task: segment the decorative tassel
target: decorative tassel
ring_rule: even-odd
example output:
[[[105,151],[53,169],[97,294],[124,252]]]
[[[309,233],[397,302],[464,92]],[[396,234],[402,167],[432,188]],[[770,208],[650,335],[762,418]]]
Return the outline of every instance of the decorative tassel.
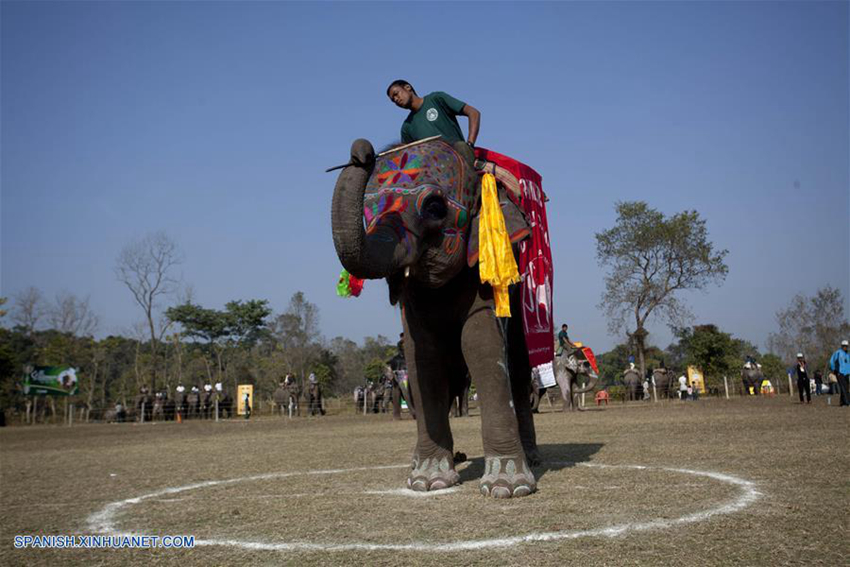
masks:
[[[349,285],[352,297],[359,297],[362,291],[364,284],[364,280],[349,274]]]
[[[343,269],[340,274],[337,285],[337,295],[344,298],[351,297],[359,297],[362,291],[364,284],[364,280],[351,275],[347,270]]]
[[[508,286],[521,281],[498,198],[495,177],[491,174],[485,174],[482,179],[482,201],[479,219],[479,270],[482,283],[488,283],[493,287],[497,317],[511,317]]]

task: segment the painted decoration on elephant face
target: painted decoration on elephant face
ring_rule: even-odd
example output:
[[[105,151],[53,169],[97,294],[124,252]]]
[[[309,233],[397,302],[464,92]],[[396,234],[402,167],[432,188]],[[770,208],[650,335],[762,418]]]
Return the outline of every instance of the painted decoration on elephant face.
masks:
[[[388,192],[407,195],[413,195],[435,187],[441,188],[450,205],[456,206],[468,212],[474,204],[475,194],[464,185],[468,174],[466,162],[445,142],[437,140],[413,147],[378,158],[374,171],[366,186],[364,197],[367,204],[372,200]]]

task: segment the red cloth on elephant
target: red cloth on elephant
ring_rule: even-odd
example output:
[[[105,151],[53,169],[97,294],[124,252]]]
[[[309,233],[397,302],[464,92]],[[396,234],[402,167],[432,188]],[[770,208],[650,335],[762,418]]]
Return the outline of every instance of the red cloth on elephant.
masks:
[[[542,177],[532,168],[507,156],[482,148],[475,148],[476,158],[491,162],[507,170],[519,180],[521,191],[521,202],[517,203],[524,212],[531,227],[531,237],[523,240],[519,244],[520,251],[519,268],[522,279],[522,311],[524,328],[531,366],[535,367],[552,363],[554,356],[552,301],[553,279],[552,259],[545,205],[546,197],[542,189]]]

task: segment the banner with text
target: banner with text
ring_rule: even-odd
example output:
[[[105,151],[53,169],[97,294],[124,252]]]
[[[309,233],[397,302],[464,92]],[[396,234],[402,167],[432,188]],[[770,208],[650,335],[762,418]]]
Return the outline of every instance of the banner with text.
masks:
[[[78,380],[75,368],[68,366],[36,366],[24,376],[23,385],[23,391],[25,395],[39,395],[70,396],[78,393]]]

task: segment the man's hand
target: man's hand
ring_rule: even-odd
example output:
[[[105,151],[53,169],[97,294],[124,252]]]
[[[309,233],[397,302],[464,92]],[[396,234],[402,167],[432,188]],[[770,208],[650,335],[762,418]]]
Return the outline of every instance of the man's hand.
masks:
[[[471,146],[474,147],[479,131],[481,115],[479,111],[467,103],[462,109],[461,113],[468,118],[469,122],[467,143]]]

